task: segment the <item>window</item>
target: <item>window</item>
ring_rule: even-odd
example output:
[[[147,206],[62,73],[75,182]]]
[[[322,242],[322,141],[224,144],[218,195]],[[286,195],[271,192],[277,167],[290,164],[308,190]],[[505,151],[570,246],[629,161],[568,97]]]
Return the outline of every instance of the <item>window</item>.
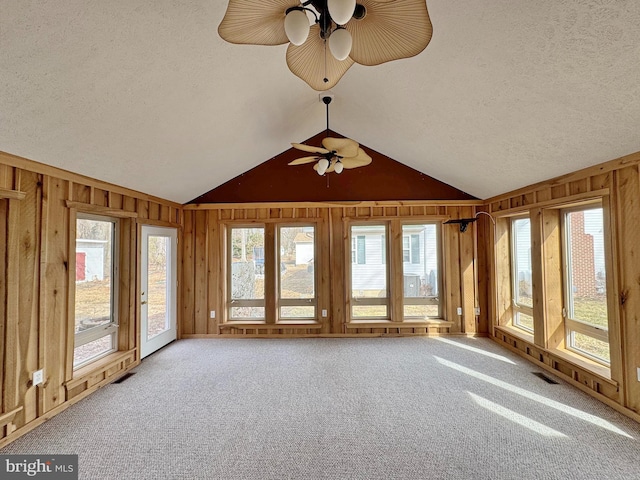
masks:
[[[228,314],[229,320],[265,320],[265,226],[258,227],[232,226],[228,231],[228,243],[230,247],[228,270],[228,301],[229,307]]]
[[[228,265],[226,321],[256,322],[272,324],[280,322],[289,324],[299,322],[307,323],[317,321],[318,296],[316,282],[317,271],[316,232],[316,225],[312,223],[281,224],[270,223],[261,225],[228,225],[227,230],[227,259]]]
[[[366,250],[365,235],[359,235],[352,238],[352,263],[360,264],[362,265],[366,264]]]
[[[117,221],[110,218],[78,214],[76,222],[75,254],[76,258],[75,285],[75,327],[74,368],[78,368],[114,351],[117,349],[117,276]]]
[[[439,243],[439,229],[437,223],[428,223],[424,224],[402,224],[403,240],[403,289],[404,317],[422,318],[441,317],[439,295],[440,288]],[[407,244],[409,248],[409,259],[405,256]]]
[[[403,262],[405,263],[420,264],[420,246],[421,244],[420,235],[416,234],[412,234],[408,235],[406,233],[403,237]]]
[[[369,318],[378,319],[389,319],[388,270],[384,260],[387,255],[383,252],[386,248],[387,224],[368,224],[366,225],[352,225],[350,230],[352,263],[351,274],[351,298],[352,302],[351,313],[352,318],[357,319]]]
[[[512,281],[512,313],[513,325],[529,332],[534,332],[533,313],[532,283],[531,242],[531,226],[529,217],[516,217],[511,219],[511,259],[512,273],[511,277]]]
[[[316,319],[316,309],[315,252],[316,248],[315,241],[315,228],[312,224],[308,226],[280,226],[278,239],[279,245],[279,259],[278,263],[279,279],[279,320]]]
[[[601,206],[591,206],[563,210],[564,283],[565,297],[565,306],[563,310],[567,343],[567,348],[605,364],[609,364],[610,358],[608,332],[608,322],[606,280],[606,270],[604,246],[604,232],[603,211]]]

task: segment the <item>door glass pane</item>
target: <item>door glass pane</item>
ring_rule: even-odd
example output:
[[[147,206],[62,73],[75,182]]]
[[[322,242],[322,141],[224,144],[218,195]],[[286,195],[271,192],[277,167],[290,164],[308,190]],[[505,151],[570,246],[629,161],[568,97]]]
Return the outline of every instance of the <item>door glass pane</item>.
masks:
[[[169,265],[171,249],[171,241],[170,237],[162,236],[148,235],[148,264],[147,279],[148,283],[147,287],[148,291],[147,303],[147,320],[148,324],[147,337],[149,339],[169,329],[170,328],[169,303],[170,297],[169,286]]]
[[[265,270],[264,227],[249,228],[245,227],[232,227],[230,239],[231,247],[230,257],[231,283],[230,287],[231,307],[229,311],[231,319],[265,319],[264,303],[265,293],[264,276]],[[253,302],[247,302],[247,300],[253,300]],[[260,300],[257,304],[255,300]]]
[[[436,224],[406,224],[402,226],[403,232],[403,269],[404,317],[440,317],[439,287],[438,230]]]

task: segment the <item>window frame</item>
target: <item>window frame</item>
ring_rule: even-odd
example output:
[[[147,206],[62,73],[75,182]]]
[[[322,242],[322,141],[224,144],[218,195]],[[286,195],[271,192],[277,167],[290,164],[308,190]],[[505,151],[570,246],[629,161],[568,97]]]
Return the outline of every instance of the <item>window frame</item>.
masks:
[[[512,299],[511,303],[512,321],[512,325],[529,333],[533,334],[535,329],[527,326],[522,324],[518,321],[520,314],[527,315],[534,319],[533,307],[524,304],[518,303],[519,291],[518,270],[516,236],[515,232],[516,228],[516,221],[526,219],[528,219],[530,224],[530,250],[531,248],[531,220],[530,215],[526,214],[509,217],[509,221],[510,243],[509,248],[510,252],[511,282],[511,291]],[[529,257],[531,270],[533,270],[533,266],[531,260],[531,254]]]
[[[426,318],[422,316],[413,316],[404,314],[404,307],[408,305],[438,305],[438,315],[425,317],[431,319],[443,319],[444,306],[443,301],[444,297],[442,293],[443,285],[443,257],[442,222],[437,220],[401,220],[399,227],[403,237],[403,261],[401,267],[401,271],[403,284],[402,295],[402,318],[412,320]],[[404,280],[405,275],[404,270],[405,264],[415,265],[412,254],[409,262],[404,262],[404,236],[409,237],[409,242],[410,250],[412,250],[412,239],[415,235],[419,239],[419,234],[404,234],[403,230],[405,226],[410,226],[413,225],[434,225],[436,229],[435,233],[436,243],[436,263],[438,272],[437,279],[437,288],[438,294],[424,297],[405,297]]]
[[[267,228],[266,224],[262,223],[249,224],[245,223],[236,223],[227,225],[226,226],[225,261],[226,265],[225,306],[225,317],[227,321],[238,322],[267,323],[267,300],[266,277],[266,270],[267,252],[266,248],[267,238]],[[263,229],[263,241],[264,257],[263,274],[264,278],[263,289],[263,299],[236,299],[232,298],[233,289],[232,284],[233,244],[233,229],[259,229]],[[232,308],[243,308],[241,307],[254,308],[263,308],[265,314],[261,317],[238,317],[232,316]]]
[[[120,233],[122,226],[119,218],[103,215],[81,212],[76,212],[75,221],[74,255],[77,251],[77,220],[90,220],[112,223],[111,240],[112,244],[111,255],[111,276],[110,281],[111,287],[110,310],[111,318],[109,323],[93,327],[81,332],[75,332],[75,303],[77,299],[76,287],[74,283],[74,314],[73,318],[74,334],[73,359],[72,363],[74,371],[86,366],[118,350],[119,314],[119,284],[120,270],[119,266],[120,260]],[[100,339],[111,336],[111,348],[80,362],[75,361],[75,352],[77,348]]]
[[[346,284],[347,290],[347,297],[349,300],[349,308],[347,313],[348,321],[363,322],[374,320],[379,321],[383,320],[390,321],[392,313],[390,286],[390,262],[385,260],[390,258],[388,249],[390,244],[389,238],[390,224],[389,220],[377,219],[369,221],[352,221],[347,223],[348,237],[348,241],[351,246],[351,261],[347,262],[350,266]],[[385,274],[385,297],[358,297],[353,295],[354,265],[367,265],[366,248],[366,235],[357,233],[353,235],[353,227],[361,227],[363,226],[374,226],[383,228],[385,232],[375,234],[385,238],[381,242],[381,248],[383,263],[370,265],[383,265]],[[361,307],[378,306],[382,305],[386,307],[386,315],[354,316],[353,311],[354,307]],[[353,261],[358,259],[354,258],[354,249],[353,247],[356,243],[355,238],[363,238],[364,248],[364,263]],[[355,255],[360,256],[356,246]]]
[[[570,228],[567,228],[567,216],[572,213],[600,208],[603,213],[603,221],[604,263],[606,277],[610,276],[610,267],[606,250],[606,231],[603,200],[599,200],[560,209],[562,264],[562,275],[563,301],[562,314],[565,332],[565,348],[570,351],[607,367],[611,367],[611,360],[607,360],[575,346],[574,341],[576,333],[590,337],[608,344],[611,350],[609,338],[609,328],[611,320],[608,298],[609,293],[605,286],[605,300],[607,315],[607,328],[603,328],[582,320],[573,317],[571,305],[573,305],[572,276],[571,270],[572,262],[572,257],[570,245],[571,241],[571,235]]]
[[[285,324],[299,322],[317,321],[318,317],[318,307],[319,303],[318,294],[318,249],[317,237],[318,225],[313,222],[302,222],[298,223],[286,222],[275,224],[276,264],[277,273],[276,296],[276,322]],[[314,239],[313,249],[314,253],[313,262],[313,270],[314,294],[312,298],[294,299],[286,299],[281,297],[282,275],[282,271],[280,267],[282,261],[281,236],[281,232],[282,228],[304,228],[312,226]],[[314,306],[314,315],[307,317],[282,317],[282,306]]]

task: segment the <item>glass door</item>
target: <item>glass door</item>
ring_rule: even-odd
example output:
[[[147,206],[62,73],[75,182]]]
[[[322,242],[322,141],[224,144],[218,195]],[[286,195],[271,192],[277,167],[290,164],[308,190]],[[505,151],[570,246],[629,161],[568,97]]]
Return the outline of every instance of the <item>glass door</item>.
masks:
[[[142,230],[140,301],[141,323],[141,358],[144,358],[177,338],[176,318],[177,274],[177,232],[176,228],[155,227],[143,225]]]

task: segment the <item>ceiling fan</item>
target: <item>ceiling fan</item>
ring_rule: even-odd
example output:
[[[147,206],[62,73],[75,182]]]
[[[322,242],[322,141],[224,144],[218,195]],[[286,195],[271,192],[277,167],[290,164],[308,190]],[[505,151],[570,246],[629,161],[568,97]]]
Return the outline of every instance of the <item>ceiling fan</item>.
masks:
[[[321,176],[327,173],[334,172],[339,174],[345,169],[352,169],[368,165],[372,162],[372,158],[360,147],[358,142],[348,138],[335,138],[326,136],[322,141],[322,147],[319,147],[296,143],[290,144],[295,148],[302,151],[315,154],[310,156],[302,157],[292,161],[287,165],[301,165],[316,162],[313,168]],[[325,95],[320,98],[326,106],[327,114],[327,133],[329,130],[329,105],[333,99],[330,95]]]

